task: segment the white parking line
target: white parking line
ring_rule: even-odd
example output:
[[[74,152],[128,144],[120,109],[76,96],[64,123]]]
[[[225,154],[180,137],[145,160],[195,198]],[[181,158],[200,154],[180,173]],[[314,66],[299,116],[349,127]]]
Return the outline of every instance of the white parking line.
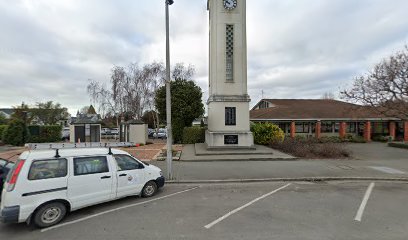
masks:
[[[378,166],[370,166],[370,168],[375,169],[375,170],[391,174],[405,174],[405,172],[401,171],[400,170],[388,167]]]
[[[121,210],[152,202],[160,200],[171,197],[176,195],[194,190],[200,187],[195,187],[193,188],[192,188],[174,193],[160,197],[145,201],[125,206],[120,207],[113,209],[105,211],[75,220],[56,225],[51,227],[42,229],[41,232],[45,232],[54,229],[73,224],[77,223],[93,218],[110,213]]]
[[[212,222],[204,227],[207,229],[209,229],[215,225],[216,224],[222,221],[230,216],[247,207],[258,201],[271,195],[291,185],[291,183],[289,183],[284,186],[279,188],[264,195],[255,199],[248,203],[238,208],[237,208]]]
[[[367,204],[368,200],[375,185],[375,184],[373,181],[368,187],[365,194],[361,204],[358,210],[354,220],[357,221],[361,222],[363,213],[364,213],[364,210]]]

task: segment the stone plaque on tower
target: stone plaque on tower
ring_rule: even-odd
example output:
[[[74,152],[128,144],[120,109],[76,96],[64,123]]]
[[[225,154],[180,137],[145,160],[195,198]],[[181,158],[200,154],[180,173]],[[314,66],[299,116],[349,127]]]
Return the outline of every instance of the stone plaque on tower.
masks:
[[[208,0],[208,7],[210,18],[210,36],[209,71],[209,86],[208,113],[208,129],[206,133],[206,143],[209,149],[228,148],[253,148],[253,136],[250,130],[249,111],[249,106],[250,98],[247,91],[247,49],[246,26],[246,0]]]

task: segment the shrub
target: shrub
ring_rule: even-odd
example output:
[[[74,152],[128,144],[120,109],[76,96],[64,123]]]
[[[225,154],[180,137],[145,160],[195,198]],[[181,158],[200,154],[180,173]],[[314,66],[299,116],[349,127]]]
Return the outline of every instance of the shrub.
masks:
[[[339,143],[329,143],[331,142],[322,143],[313,139],[302,140],[292,139],[289,138],[284,140],[283,142],[277,142],[270,144],[271,147],[292,155],[302,158],[337,158],[337,159],[350,157],[351,153],[344,148],[343,144]]]
[[[297,141],[306,141],[309,139],[304,135],[295,135],[295,138],[293,138]]]
[[[50,126],[30,126],[28,127],[31,135],[30,142],[35,143],[41,143],[56,142],[60,141],[62,137],[61,133],[62,129],[62,127],[58,125],[54,125]]]
[[[322,143],[338,143],[343,142],[341,138],[337,136],[324,136],[322,137],[318,140]]]
[[[183,138],[183,131],[185,126],[181,119],[177,119],[177,118],[172,121],[172,135],[174,143],[181,143]]]
[[[3,133],[4,133],[8,126],[9,125],[0,125],[0,140],[2,140]]]
[[[387,144],[389,145],[387,146],[392,147],[399,148],[408,149],[408,144],[406,143],[391,142]]]
[[[363,138],[365,137],[357,136],[353,136],[352,140],[351,141],[351,142],[356,143],[367,143],[367,141]]]
[[[16,120],[12,120],[6,130],[4,131],[3,136],[3,143],[8,144],[16,146],[21,146],[25,144],[28,140],[30,138],[29,133],[27,130],[23,121],[15,119]]]
[[[393,138],[390,136],[375,135],[375,137],[374,135],[372,139],[373,141],[382,142],[386,142],[391,141],[389,140]]]
[[[202,127],[185,127],[183,133],[183,144],[187,144],[204,143],[205,141],[205,131],[206,129]]]
[[[284,133],[277,125],[269,123],[254,123],[256,124],[252,125],[251,131],[253,132],[254,136],[254,141],[256,144],[265,145],[269,144],[272,142],[281,142],[283,141],[285,137]]]

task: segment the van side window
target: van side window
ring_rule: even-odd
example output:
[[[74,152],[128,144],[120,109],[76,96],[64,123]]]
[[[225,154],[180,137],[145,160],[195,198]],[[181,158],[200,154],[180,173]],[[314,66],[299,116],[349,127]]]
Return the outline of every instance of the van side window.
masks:
[[[30,180],[38,180],[45,179],[58,178],[65,177],[67,174],[67,160],[65,159],[52,159],[50,160],[37,160],[33,161],[30,167],[28,178]]]
[[[104,156],[97,156],[93,157],[88,157],[74,158],[74,176],[102,173],[109,172],[108,164],[107,162],[107,158]]]
[[[114,157],[117,163],[119,172],[120,171],[131,170],[143,168],[143,167],[141,164],[131,157],[127,155],[115,155]]]

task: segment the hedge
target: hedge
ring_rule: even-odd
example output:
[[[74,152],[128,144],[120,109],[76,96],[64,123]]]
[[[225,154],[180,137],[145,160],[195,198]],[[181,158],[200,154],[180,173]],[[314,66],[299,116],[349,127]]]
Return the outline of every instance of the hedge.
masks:
[[[29,133],[27,130],[23,121],[15,119],[15,120],[10,121],[9,125],[3,134],[3,143],[12,145],[17,146],[22,146],[27,142],[30,137]]]
[[[28,128],[31,136],[30,141],[30,142],[35,143],[41,143],[56,142],[61,141],[62,135],[61,130],[62,132],[62,126],[56,125],[51,125],[49,126],[29,126]]]
[[[3,133],[4,133],[8,126],[9,125],[0,125],[0,140],[2,140]]]
[[[187,144],[204,143],[205,141],[205,131],[206,129],[202,127],[185,127],[183,131],[183,144]]]
[[[389,145],[387,146],[392,147],[399,148],[408,149],[408,144],[406,143],[391,142],[387,144]]]

